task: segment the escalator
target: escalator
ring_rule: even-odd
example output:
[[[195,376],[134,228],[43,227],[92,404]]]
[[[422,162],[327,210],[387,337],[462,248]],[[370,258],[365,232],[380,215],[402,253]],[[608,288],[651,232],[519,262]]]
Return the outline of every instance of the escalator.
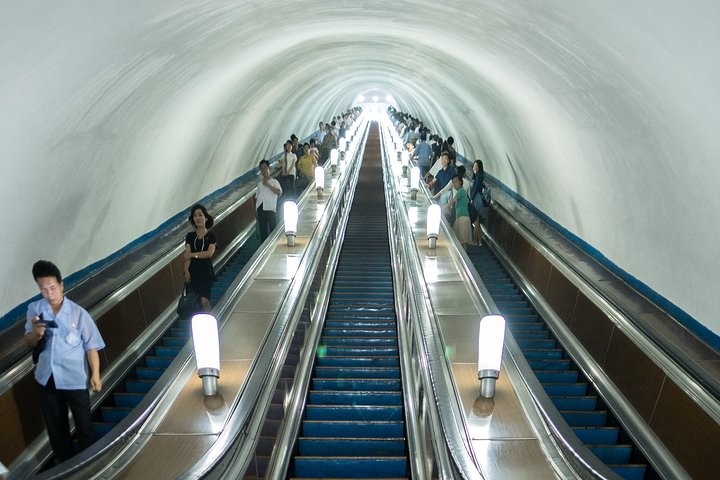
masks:
[[[321,338],[317,349],[311,382],[295,451],[290,467],[289,478],[407,478],[409,474],[393,289],[378,128],[374,125],[370,130],[342,249],[340,253]]]
[[[129,414],[143,399],[145,395],[154,385],[191,337],[190,318],[176,318],[172,326],[166,330],[164,334],[145,354],[130,371],[128,375],[116,385],[112,392],[93,413],[93,425],[97,439],[105,435]],[[247,240],[223,266],[217,275],[217,280],[214,284],[211,293],[211,300],[221,298],[224,293],[261,244],[257,235],[251,235]]]
[[[647,480],[660,478],[652,468],[596,391],[591,381],[587,379],[535,310],[531,304],[487,246],[470,247],[468,255],[501,313],[506,319],[508,327],[541,384],[561,415],[583,443],[602,461],[622,478],[630,480]]]

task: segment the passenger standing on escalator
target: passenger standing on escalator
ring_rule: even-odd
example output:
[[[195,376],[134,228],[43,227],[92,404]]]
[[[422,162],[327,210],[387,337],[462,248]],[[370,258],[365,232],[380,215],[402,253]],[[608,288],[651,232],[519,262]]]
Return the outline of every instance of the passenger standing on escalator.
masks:
[[[76,452],[68,420],[68,408],[73,415],[78,450],[84,450],[94,442],[95,436],[92,424],[88,383],[91,390],[98,392],[102,389],[100,374],[100,360],[98,351],[104,348],[105,344],[95,323],[86,310],[64,296],[64,286],[62,276],[57,266],[47,260],[40,260],[32,266],[33,277],[39,287],[42,299],[29,304],[26,317],[24,341],[27,345],[34,349],[34,357],[38,354],[34,377],[41,386],[41,399],[43,413],[51,446],[58,462],[62,462],[74,456]]]
[[[203,312],[210,312],[211,308],[210,299],[211,289],[216,277],[212,263],[212,258],[215,252],[217,240],[215,234],[210,230],[215,222],[205,207],[200,204],[192,206],[188,221],[195,230],[187,234],[185,238],[184,265],[185,280],[190,282],[192,291],[197,295]]]
[[[283,191],[279,182],[270,176],[269,171],[269,163],[265,158],[259,162],[258,168],[261,174],[261,179],[257,186],[256,199],[256,204],[257,224],[261,242],[265,240],[275,228],[277,224],[277,220],[276,211],[278,198],[282,195]]]

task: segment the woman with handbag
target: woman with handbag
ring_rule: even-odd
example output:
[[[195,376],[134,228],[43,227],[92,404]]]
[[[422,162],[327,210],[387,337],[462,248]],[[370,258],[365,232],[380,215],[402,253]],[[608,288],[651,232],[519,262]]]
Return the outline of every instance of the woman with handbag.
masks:
[[[474,242],[478,245],[482,245],[482,233],[481,224],[484,223],[486,214],[485,207],[482,197],[482,193],[484,186],[484,173],[483,162],[478,159],[473,162],[472,166],[473,178],[473,182],[470,193],[470,199],[477,212],[477,218],[473,223],[473,236]]]
[[[188,220],[195,230],[187,234],[185,239],[184,266],[185,281],[190,283],[192,290],[199,300],[202,311],[209,312],[211,308],[210,301],[211,288],[216,278],[211,259],[215,252],[217,242],[215,234],[210,230],[215,222],[208,212],[205,206],[197,204],[192,207]]]
[[[452,180],[454,194],[452,198],[446,205],[445,209],[454,209],[455,213],[453,228],[458,240],[466,251],[471,240],[471,225],[468,206],[469,202],[466,190],[462,186],[462,177],[456,174]]]

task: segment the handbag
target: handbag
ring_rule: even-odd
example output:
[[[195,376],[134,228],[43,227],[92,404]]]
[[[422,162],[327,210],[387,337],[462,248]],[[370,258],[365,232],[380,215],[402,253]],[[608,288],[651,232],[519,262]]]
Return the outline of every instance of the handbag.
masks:
[[[480,193],[482,200],[484,206],[489,206],[491,202],[491,193],[490,189],[487,185],[483,184],[483,186],[480,192]]]
[[[178,301],[177,313],[181,318],[185,318],[189,317],[200,310],[200,305],[196,294],[192,290],[189,282],[186,282],[184,286],[183,291]]]

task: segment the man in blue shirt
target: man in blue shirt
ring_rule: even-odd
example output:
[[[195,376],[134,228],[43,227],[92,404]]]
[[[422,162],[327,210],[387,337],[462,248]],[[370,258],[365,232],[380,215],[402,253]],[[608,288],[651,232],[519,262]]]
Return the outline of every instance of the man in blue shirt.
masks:
[[[29,303],[25,328],[25,341],[28,346],[41,349],[35,371],[35,378],[42,388],[42,408],[52,449],[60,463],[76,454],[68,421],[68,407],[72,413],[79,447],[82,451],[94,442],[94,433],[91,421],[90,401],[88,387],[97,392],[101,390],[99,350],[106,346],[96,325],[87,311],[64,296],[64,285],[59,269],[52,262],[41,260],[33,265],[32,272],[43,299]]]
[[[421,133],[420,139],[413,152],[413,156],[416,160],[420,171],[420,177],[423,179],[430,169],[431,165],[432,148],[426,141],[427,137],[426,133]]]

